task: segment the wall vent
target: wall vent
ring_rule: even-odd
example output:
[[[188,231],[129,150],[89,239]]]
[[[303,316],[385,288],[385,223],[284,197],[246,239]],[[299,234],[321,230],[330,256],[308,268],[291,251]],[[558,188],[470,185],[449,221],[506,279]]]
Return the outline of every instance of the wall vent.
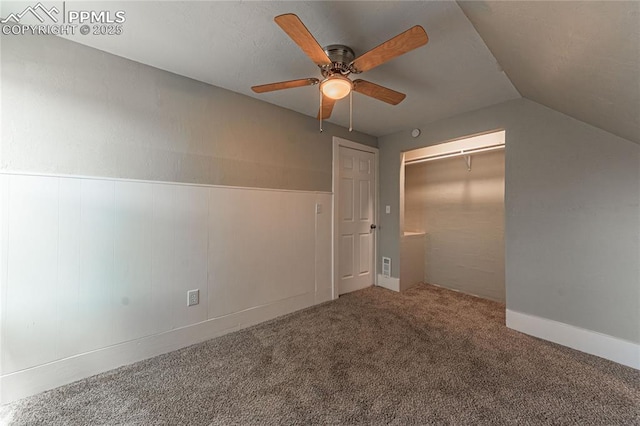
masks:
[[[382,260],[382,275],[387,278],[390,278],[391,274],[391,258],[387,257],[383,257]]]

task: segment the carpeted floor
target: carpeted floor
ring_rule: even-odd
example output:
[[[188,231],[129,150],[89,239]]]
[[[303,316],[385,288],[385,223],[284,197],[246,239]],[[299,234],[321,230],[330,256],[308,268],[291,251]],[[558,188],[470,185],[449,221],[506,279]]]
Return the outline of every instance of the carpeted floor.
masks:
[[[453,425],[506,424],[640,425],[640,371],[520,334],[504,327],[504,305],[421,284],[401,295],[378,287],[343,296],[337,301],[312,308],[232,334],[93,377],[3,407],[3,419],[14,425],[101,425],[105,424],[152,425],[258,424],[262,425],[355,424],[449,424]]]

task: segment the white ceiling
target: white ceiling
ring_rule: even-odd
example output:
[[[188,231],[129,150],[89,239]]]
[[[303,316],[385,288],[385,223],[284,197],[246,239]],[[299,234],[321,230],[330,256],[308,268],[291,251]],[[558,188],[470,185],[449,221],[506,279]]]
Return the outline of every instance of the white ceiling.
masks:
[[[349,45],[359,55],[414,25],[422,25],[431,39],[428,44],[377,68],[357,76],[407,94],[407,98],[397,107],[354,93],[354,129],[379,137],[426,123],[523,96],[640,144],[640,2],[599,2],[475,1],[457,3],[453,1],[340,1],[278,2],[202,1],[180,2],[154,1],[129,2],[123,1],[67,1],[67,7],[79,10],[125,10],[127,19],[121,36],[73,35],[72,40],[130,59],[234,91],[315,117],[319,103],[317,86],[298,88],[257,95],[249,89],[253,85],[309,77],[320,77],[318,69],[272,19],[277,15],[292,12],[299,16],[322,46],[337,43]],[[330,121],[348,127],[348,99],[337,103]],[[1,0],[0,15],[19,12],[32,2],[8,2]],[[42,2],[49,6],[62,2]]]
[[[470,1],[460,5],[521,94],[525,97],[634,142],[640,143],[640,1],[618,2],[532,2]]]
[[[422,25],[431,39],[427,45],[358,76],[362,78],[407,94],[407,98],[398,106],[392,106],[356,93],[354,97],[354,129],[377,136],[385,135],[433,121],[507,100],[520,97],[456,2],[236,2],[75,2],[67,2],[67,8],[90,10],[124,10],[127,18],[122,36],[72,36],[74,41],[143,63],[234,91],[315,117],[318,109],[319,97],[317,86],[298,88],[264,94],[255,94],[249,89],[253,85],[309,77],[320,77],[319,69],[272,20],[277,15],[290,12],[298,15],[322,46],[337,43],[349,45],[359,55],[414,25]],[[348,127],[348,98],[337,103],[330,121]],[[3,5],[1,15],[6,16],[9,9],[22,11],[25,2],[9,6]]]

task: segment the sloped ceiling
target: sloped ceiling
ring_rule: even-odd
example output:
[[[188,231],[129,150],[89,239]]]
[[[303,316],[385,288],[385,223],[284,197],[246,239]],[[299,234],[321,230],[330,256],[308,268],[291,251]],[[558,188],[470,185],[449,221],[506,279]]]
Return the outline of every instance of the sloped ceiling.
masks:
[[[414,25],[423,25],[430,37],[428,44],[358,76],[407,94],[407,98],[397,107],[358,94],[354,95],[354,128],[371,135],[382,136],[522,96],[640,144],[640,2],[532,1],[372,1],[247,2],[243,1],[115,1],[67,1],[67,10],[125,10],[124,34],[118,36],[70,35],[71,40],[139,62],[237,92],[315,117],[319,102],[317,85],[257,95],[249,89],[253,85],[286,80],[320,76],[318,69],[272,20],[277,15],[290,12],[299,16],[322,46],[337,43],[349,45],[359,55]],[[348,99],[337,103],[330,121],[346,127],[349,122]],[[0,16],[24,10],[32,1],[12,2],[1,0]],[[57,5],[62,10],[62,1],[43,1],[47,5]]]
[[[443,2],[347,1],[268,2],[212,1],[184,2],[68,1],[66,10],[123,10],[127,13],[122,36],[81,35],[69,36],[71,40],[149,65],[221,87],[315,117],[319,103],[318,87],[304,87],[257,95],[249,89],[253,85],[310,77],[321,77],[318,68],[274,22],[275,15],[292,12],[298,15],[321,45],[339,43],[348,45],[359,55],[415,25],[423,25],[430,37],[429,44],[357,76],[407,94],[407,98],[396,107],[356,93],[353,99],[354,129],[376,136],[385,135],[507,100],[520,97],[458,5],[452,1]],[[345,99],[337,103],[330,121],[345,126],[349,124],[349,101]],[[0,6],[2,16],[21,11],[32,2],[2,2]]]
[[[558,2],[460,1],[460,6],[522,96],[634,142],[640,144],[640,2],[586,2],[580,1]]]

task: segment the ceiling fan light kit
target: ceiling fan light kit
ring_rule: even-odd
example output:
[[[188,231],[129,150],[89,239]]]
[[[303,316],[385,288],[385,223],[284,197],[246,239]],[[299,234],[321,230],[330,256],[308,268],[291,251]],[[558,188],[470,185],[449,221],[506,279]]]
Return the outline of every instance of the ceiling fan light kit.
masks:
[[[328,77],[320,83],[320,89],[323,95],[332,99],[337,100],[342,99],[348,95],[353,88],[353,84],[351,80],[339,74]]]
[[[383,64],[394,58],[424,45],[428,42],[428,37],[424,29],[420,26],[415,26],[369,51],[357,58],[352,49],[347,46],[339,44],[328,45],[323,49],[299,18],[294,14],[277,15],[274,20],[283,30],[319,68],[324,79],[310,78],[253,86],[252,90],[257,93],[263,93],[278,90],[319,84],[320,96],[320,108],[317,117],[320,121],[320,131],[322,131],[322,120],[330,117],[335,102],[353,93],[357,92],[393,105],[400,103],[407,95],[361,79],[353,80],[347,77],[352,73],[357,74],[364,72]],[[351,122],[352,108],[350,108],[350,132],[352,129]],[[353,100],[350,95],[350,107]]]

